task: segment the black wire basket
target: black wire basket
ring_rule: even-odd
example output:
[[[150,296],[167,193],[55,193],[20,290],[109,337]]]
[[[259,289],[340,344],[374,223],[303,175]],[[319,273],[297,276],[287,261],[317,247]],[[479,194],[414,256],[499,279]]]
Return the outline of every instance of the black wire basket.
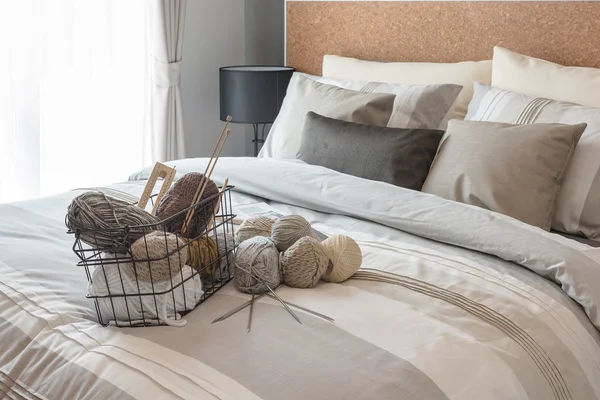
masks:
[[[234,235],[234,217],[231,202],[231,191],[234,186],[228,186],[219,193],[206,198],[196,205],[187,208],[156,224],[107,229],[67,231],[75,237],[73,250],[80,260],[77,265],[84,268],[88,282],[87,298],[93,299],[99,323],[105,326],[131,327],[164,325],[181,326],[185,324],[184,316],[215,293],[232,279],[234,270],[233,263],[237,246]],[[191,209],[195,211],[189,225],[200,224],[205,228],[198,230],[194,237],[185,237],[178,233],[168,232],[166,228],[175,219],[185,219]],[[89,240],[97,236],[113,235],[122,246],[113,244],[109,247]],[[129,247],[124,244],[132,236],[142,237]],[[154,204],[154,196],[150,199]]]

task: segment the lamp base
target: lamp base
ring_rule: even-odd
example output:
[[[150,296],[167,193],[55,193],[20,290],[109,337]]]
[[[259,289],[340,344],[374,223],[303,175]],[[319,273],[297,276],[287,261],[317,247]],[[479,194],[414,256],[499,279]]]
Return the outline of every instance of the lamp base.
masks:
[[[259,144],[261,144],[262,145],[265,141],[265,130],[266,124],[262,124],[262,131],[260,138],[259,135],[259,127],[261,124],[252,124],[254,133],[254,138],[252,141],[254,144],[254,157],[258,156],[259,150]]]

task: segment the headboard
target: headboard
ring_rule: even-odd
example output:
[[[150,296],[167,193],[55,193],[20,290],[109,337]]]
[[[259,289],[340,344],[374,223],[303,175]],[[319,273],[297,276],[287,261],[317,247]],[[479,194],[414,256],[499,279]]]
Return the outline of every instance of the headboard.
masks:
[[[595,67],[600,69],[600,2],[596,1],[418,1],[334,1],[286,0],[286,63],[300,71],[317,75],[321,74],[322,59],[325,53],[376,61],[447,62],[491,59],[494,44],[520,53],[566,65]]]

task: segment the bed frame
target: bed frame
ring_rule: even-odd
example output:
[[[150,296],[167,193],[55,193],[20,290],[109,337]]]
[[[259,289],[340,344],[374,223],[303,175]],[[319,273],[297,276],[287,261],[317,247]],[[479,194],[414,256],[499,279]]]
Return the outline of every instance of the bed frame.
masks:
[[[323,55],[332,54],[375,61],[452,62],[491,59],[493,46],[499,45],[520,53],[566,65],[600,68],[600,22],[600,2],[596,1],[408,1],[336,1],[286,0],[286,63],[299,71],[320,75]]]

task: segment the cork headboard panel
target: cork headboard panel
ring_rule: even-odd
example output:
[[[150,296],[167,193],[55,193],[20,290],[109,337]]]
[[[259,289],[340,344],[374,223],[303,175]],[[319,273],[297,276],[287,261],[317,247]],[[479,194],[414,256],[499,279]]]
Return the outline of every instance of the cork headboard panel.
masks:
[[[287,0],[286,35],[286,63],[302,72],[320,75],[323,56],[329,54],[379,61],[450,62],[491,59],[494,44],[520,53],[566,65],[595,67],[600,69],[600,22],[600,2],[592,1],[331,1]]]

